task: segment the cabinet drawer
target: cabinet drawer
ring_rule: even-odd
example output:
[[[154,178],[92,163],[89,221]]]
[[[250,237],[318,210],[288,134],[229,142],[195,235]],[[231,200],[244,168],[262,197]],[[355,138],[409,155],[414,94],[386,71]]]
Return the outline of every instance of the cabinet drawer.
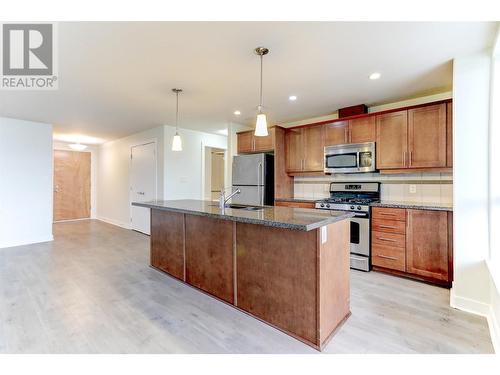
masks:
[[[404,234],[400,234],[390,233],[384,232],[372,231],[372,243],[384,246],[399,247],[404,248],[406,245],[406,237]]]
[[[406,268],[405,265],[406,261],[405,258],[405,249],[399,247],[385,246],[376,244],[372,244],[372,265],[405,272]]]
[[[372,214],[373,218],[384,219],[403,221],[406,221],[406,209],[394,208],[373,207],[372,210]]]
[[[406,223],[402,221],[391,220],[381,219],[372,219],[372,230],[378,232],[382,232],[400,234],[406,234]]]

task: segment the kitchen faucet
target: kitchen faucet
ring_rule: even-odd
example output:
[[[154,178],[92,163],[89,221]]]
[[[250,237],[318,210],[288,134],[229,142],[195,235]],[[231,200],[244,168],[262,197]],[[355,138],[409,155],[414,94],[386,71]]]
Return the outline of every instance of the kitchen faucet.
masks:
[[[220,208],[224,209],[227,202],[229,200],[234,196],[241,193],[241,190],[238,188],[228,196],[226,198],[225,193],[225,189],[226,188],[222,187],[220,192],[219,201],[219,208]]]

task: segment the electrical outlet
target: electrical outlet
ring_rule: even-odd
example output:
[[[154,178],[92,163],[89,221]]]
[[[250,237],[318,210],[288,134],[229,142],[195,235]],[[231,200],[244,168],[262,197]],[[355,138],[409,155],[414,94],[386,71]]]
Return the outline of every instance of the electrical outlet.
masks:
[[[410,184],[409,187],[409,193],[411,194],[415,194],[417,189],[416,190],[416,185],[414,184]]]

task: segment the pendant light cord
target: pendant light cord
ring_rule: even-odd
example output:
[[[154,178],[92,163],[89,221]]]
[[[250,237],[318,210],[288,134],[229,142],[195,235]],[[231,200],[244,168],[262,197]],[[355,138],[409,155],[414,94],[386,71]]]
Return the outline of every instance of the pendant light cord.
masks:
[[[260,58],[260,100],[259,109],[259,113],[262,113],[263,99],[263,56],[261,53]]]
[[[176,91],[176,135],[178,132],[178,120],[179,104],[178,97],[179,93],[180,92]]]

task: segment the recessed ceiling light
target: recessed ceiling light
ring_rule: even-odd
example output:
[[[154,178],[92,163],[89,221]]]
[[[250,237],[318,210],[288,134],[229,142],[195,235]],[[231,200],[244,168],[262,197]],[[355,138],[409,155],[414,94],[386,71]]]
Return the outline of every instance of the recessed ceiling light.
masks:
[[[297,96],[293,95],[291,95],[290,97],[289,95],[289,100],[292,101],[293,101],[297,100]]]
[[[77,143],[75,144],[69,144],[69,147],[74,150],[77,151],[82,151],[86,149],[87,147],[87,145],[79,144],[81,143]]]
[[[376,80],[380,78],[381,76],[381,74],[377,72],[375,72],[373,73],[369,76],[370,81],[371,80]]]
[[[241,115],[241,112],[239,110],[237,110],[232,113],[235,113],[233,114],[237,116]]]

